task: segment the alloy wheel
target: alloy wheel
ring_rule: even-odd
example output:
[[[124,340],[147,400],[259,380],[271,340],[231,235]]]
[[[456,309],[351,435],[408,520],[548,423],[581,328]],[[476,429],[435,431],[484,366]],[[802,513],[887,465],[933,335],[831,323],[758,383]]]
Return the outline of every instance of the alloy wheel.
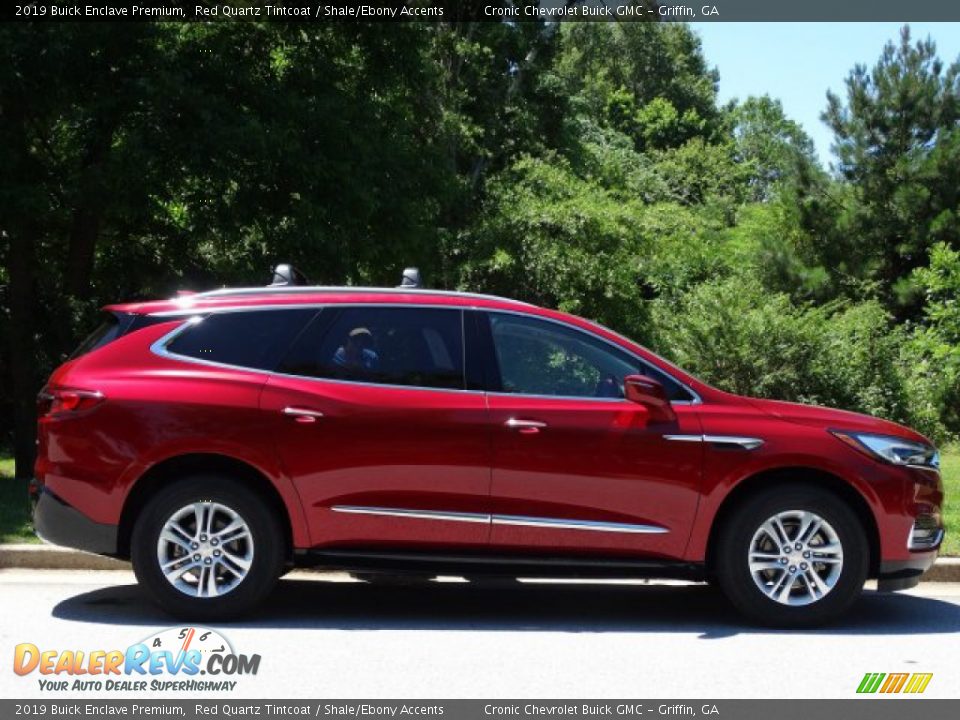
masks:
[[[787,510],[774,515],[761,524],[754,534],[749,547],[748,560],[751,575],[757,587],[770,599],[783,605],[802,606],[818,602],[832,590],[841,576],[843,565],[843,547],[836,530],[820,515],[806,510]]]
[[[241,515],[224,504],[208,501],[198,501],[185,506],[173,513],[163,525],[157,543],[157,559],[161,571],[171,585],[188,596],[203,598],[222,596],[237,587],[247,575],[253,562],[254,550],[253,536],[247,523]]]

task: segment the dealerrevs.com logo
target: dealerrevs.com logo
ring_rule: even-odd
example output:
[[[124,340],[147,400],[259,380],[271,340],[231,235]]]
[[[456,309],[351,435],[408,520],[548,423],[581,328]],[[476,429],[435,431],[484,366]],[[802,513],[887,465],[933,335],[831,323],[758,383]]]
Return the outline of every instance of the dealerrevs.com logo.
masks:
[[[123,649],[64,650],[42,649],[32,643],[21,643],[15,646],[13,669],[18,676],[29,676],[36,673],[40,691],[73,691],[122,692],[163,691],[188,692],[211,691],[233,691],[238,683],[237,676],[257,675],[261,659],[259,654],[237,654],[229,640],[215,630],[197,627],[182,627],[163,630]]]

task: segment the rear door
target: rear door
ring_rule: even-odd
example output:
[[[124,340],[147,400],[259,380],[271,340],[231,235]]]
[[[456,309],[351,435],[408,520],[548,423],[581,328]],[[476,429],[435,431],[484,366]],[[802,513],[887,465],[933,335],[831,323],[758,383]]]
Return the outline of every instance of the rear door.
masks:
[[[260,404],[270,417],[274,442],[283,466],[301,495],[314,546],[437,548],[486,545],[489,536],[490,434],[484,393],[465,389],[463,311],[454,308],[405,306],[359,305],[327,308],[309,325],[264,389]]]

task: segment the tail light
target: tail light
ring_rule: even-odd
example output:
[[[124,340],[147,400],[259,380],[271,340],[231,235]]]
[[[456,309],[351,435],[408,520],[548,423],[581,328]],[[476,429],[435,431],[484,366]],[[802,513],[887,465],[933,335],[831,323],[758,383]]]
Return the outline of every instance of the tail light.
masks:
[[[44,389],[38,396],[38,417],[62,416],[89,410],[100,404],[106,399],[102,392],[78,389],[65,389]]]

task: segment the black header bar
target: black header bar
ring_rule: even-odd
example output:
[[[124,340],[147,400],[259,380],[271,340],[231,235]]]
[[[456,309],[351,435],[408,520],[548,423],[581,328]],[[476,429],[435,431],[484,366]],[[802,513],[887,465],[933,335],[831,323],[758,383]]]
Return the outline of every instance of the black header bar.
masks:
[[[0,20],[29,23],[42,22],[124,21],[139,22],[236,22],[251,21],[316,23],[331,22],[558,22],[581,21],[620,22],[654,21],[669,22],[879,22],[960,21],[960,0],[823,0],[697,0],[693,1],[637,0],[630,2],[610,0],[526,0],[485,2],[470,0],[371,0],[364,2],[349,0],[269,0],[265,2],[236,0],[181,2],[174,0],[142,0],[131,3],[120,0],[52,0],[45,2],[14,2],[0,6]]]

